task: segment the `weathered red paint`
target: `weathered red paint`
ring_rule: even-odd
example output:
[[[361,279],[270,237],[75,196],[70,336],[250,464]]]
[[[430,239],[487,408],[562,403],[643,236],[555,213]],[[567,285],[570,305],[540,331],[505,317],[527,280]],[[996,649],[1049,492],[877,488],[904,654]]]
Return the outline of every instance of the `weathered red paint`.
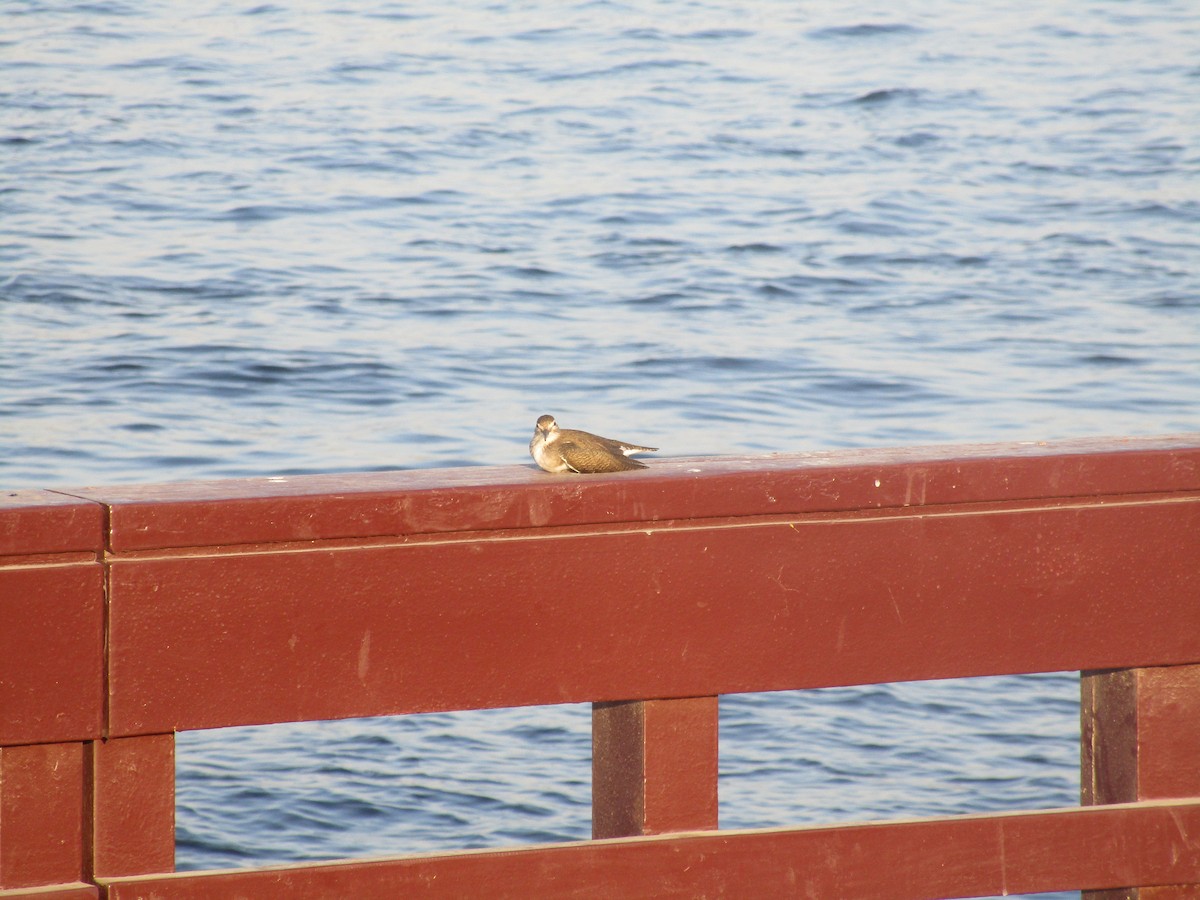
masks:
[[[593,704],[593,839],[718,828],[717,774],[718,770],[718,700],[716,696],[670,700],[632,701]]]
[[[48,743],[26,746],[0,747],[0,889],[14,889],[82,881],[83,831],[82,799],[84,788],[83,743]]]
[[[993,895],[1174,880],[1200,881],[1200,801],[1170,803],[793,829],[715,832],[565,844],[546,847],[212,873],[120,879],[107,882],[110,900],[168,897],[178,900],[249,896],[262,900],[293,897],[386,896],[509,898],[678,898],[855,898],[859,900],[915,900],[919,898]]]
[[[489,467],[231,480],[177,484],[75,489],[72,494],[102,503],[110,509],[112,550],[126,551],[516,529],[806,513],[1195,490],[1200,483],[1200,449],[1194,436],[888,449],[854,450],[742,457],[708,457],[653,460],[646,471],[582,477],[549,475],[532,467]]]
[[[102,733],[104,692],[104,572],[99,562],[0,567],[0,745],[94,739]]]
[[[370,546],[156,557],[116,557],[110,577],[110,734],[119,735],[293,720],[598,700],[652,699],[989,674],[1191,662],[1200,658],[1200,566],[1196,566],[1200,497],[1180,499],[877,511],[855,516],[819,515],[756,523],[733,521],[496,534]]]
[[[91,871],[94,875],[125,875],[173,871],[175,855],[175,739],[173,733],[109,739],[90,744],[92,848]]]
[[[1157,900],[1196,895],[1200,878],[1200,436],[1182,438],[657,461],[645,472],[583,478],[548,476],[530,469],[474,469],[78,490],[76,498],[29,491],[0,498],[0,746],[0,775],[0,886],[44,884],[52,896],[96,896],[80,877],[108,883],[113,898],[136,896],[756,896],[928,897],[1076,889]],[[364,715],[580,701],[594,701],[596,834],[642,834],[716,828],[717,694],[860,683],[1084,668],[1084,803],[1139,801],[1129,806],[820,828],[682,834],[498,851],[171,877],[174,729]]]

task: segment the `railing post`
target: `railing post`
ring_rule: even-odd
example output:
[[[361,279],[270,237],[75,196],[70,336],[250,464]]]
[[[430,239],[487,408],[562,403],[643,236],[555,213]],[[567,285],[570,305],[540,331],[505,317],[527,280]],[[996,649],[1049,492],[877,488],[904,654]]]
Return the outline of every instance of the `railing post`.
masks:
[[[1086,805],[1200,796],[1200,665],[1173,666],[1081,672],[1081,802]],[[1200,884],[1084,892],[1084,900],[1182,900],[1200,895]]]
[[[90,789],[91,875],[98,877],[133,875],[174,871],[175,850],[175,739],[173,733],[116,738],[91,743],[88,760]]]
[[[717,828],[718,697],[711,696],[681,699],[593,703],[593,838],[608,838]]]
[[[104,685],[104,583],[99,557],[104,547],[104,515],[99,504],[41,490],[0,491],[0,893],[14,897],[25,891],[56,897],[97,897],[99,889],[82,883],[87,874],[88,827],[85,806],[87,746],[102,733]]]

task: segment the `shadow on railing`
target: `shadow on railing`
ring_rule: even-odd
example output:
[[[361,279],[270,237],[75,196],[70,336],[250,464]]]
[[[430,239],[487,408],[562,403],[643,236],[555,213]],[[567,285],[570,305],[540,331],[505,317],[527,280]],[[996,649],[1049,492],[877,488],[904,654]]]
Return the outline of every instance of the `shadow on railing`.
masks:
[[[1200,896],[1200,435],[1190,437],[665,460],[639,472],[607,476],[551,476],[525,468],[487,468],[0,493],[0,898],[31,891],[46,897],[388,896],[591,897],[637,896],[931,898],[1081,889],[1103,896]],[[174,731],[220,726],[593,701],[593,841],[229,871],[174,873]],[[815,827],[717,831],[717,698],[721,694],[983,675],[1082,670],[1082,808]]]

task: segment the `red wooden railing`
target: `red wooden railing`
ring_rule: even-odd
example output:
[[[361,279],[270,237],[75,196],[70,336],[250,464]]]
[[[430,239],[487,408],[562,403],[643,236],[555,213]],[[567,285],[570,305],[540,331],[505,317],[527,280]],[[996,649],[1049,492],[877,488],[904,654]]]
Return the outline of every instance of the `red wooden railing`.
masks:
[[[341,896],[955,897],[1075,889],[1156,899],[1200,896],[1200,435],[1175,438],[664,460],[641,472],[567,478],[514,467],[0,493],[0,896],[147,898]],[[174,732],[222,726],[592,700],[594,841],[217,872],[174,873]],[[1083,807],[824,827],[717,831],[717,698],[720,694],[996,674],[1082,670]]]

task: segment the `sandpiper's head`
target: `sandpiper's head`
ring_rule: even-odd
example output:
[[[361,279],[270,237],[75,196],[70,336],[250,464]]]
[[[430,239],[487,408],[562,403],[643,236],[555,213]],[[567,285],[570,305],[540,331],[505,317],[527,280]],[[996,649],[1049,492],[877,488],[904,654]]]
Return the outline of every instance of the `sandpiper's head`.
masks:
[[[536,430],[547,435],[558,429],[556,422],[553,416],[547,414],[539,417],[536,423]]]

